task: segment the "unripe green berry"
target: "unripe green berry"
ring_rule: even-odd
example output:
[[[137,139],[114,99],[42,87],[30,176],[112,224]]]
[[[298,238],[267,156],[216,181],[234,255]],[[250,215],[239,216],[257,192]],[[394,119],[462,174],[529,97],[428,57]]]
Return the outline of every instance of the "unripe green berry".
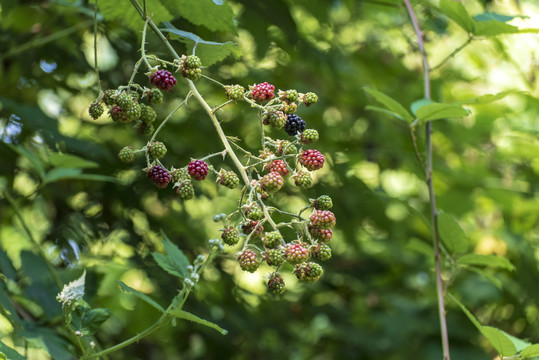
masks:
[[[149,106],[144,104],[140,104],[141,109],[140,120],[146,123],[150,123],[155,121],[157,115],[153,108]]]
[[[277,248],[273,249],[269,249],[264,253],[264,257],[268,265],[278,267],[284,263],[286,261],[284,253],[282,248]]]
[[[303,97],[303,103],[307,106],[309,106],[317,102],[318,101],[318,97],[315,93],[311,92],[307,92]]]
[[[235,172],[231,170],[229,171],[221,170],[219,174],[219,183],[224,186],[228,188],[232,189],[236,188],[239,184],[240,181],[238,176]]]
[[[95,120],[99,118],[104,112],[103,106],[99,103],[92,103],[89,108],[89,115]]]
[[[330,259],[332,257],[332,253],[331,249],[328,245],[324,244],[318,244],[311,249],[311,252],[313,256],[322,261],[326,261]]]
[[[262,210],[258,204],[254,203],[248,205],[245,210],[245,215],[248,219],[257,221],[258,220],[262,219],[264,215]]]
[[[116,95],[116,90],[110,89],[108,89],[104,91],[103,98],[102,98],[104,103],[107,105],[111,106],[116,104],[116,99],[117,93]]]
[[[238,261],[242,270],[250,272],[254,272],[258,269],[259,265],[259,263],[257,255],[254,251],[250,250],[243,250],[238,256]]]
[[[159,104],[163,102],[163,93],[158,89],[152,89],[146,93],[148,94],[146,95],[149,102],[149,103],[154,104]]]
[[[264,246],[268,249],[272,249],[276,248],[282,243],[283,239],[282,235],[277,231],[271,231],[273,232],[269,232],[265,233],[263,240]]]
[[[151,123],[146,123],[141,121],[138,126],[138,132],[142,135],[147,136],[152,135],[155,129],[153,124]]]
[[[275,295],[282,295],[285,291],[285,283],[281,275],[277,273],[272,273],[274,274],[271,274],[267,285],[270,292]]]
[[[311,200],[312,206],[317,210],[328,210],[332,208],[333,206],[332,199],[327,195],[322,195],[317,198],[318,199]]]
[[[281,129],[285,124],[287,119],[286,114],[281,111],[275,110],[270,110],[265,116],[263,122],[265,125],[269,125],[277,129]]]
[[[139,103],[137,102],[132,102],[130,106],[126,108],[124,108],[126,112],[126,115],[129,119],[131,121],[139,119],[141,115],[141,107]]]
[[[116,104],[122,108],[122,109],[126,110],[133,104],[133,100],[131,96],[125,92],[121,92],[116,98]]]
[[[288,102],[294,102],[298,100],[299,96],[299,95],[297,91],[293,89],[291,89],[284,92],[280,92],[280,99]]]
[[[301,142],[305,144],[311,144],[316,142],[319,138],[319,134],[317,130],[313,129],[306,129],[301,135]]]
[[[148,145],[148,152],[151,158],[156,159],[160,159],[164,157],[167,151],[166,147],[163,143],[158,141],[154,141],[151,145]]]
[[[173,167],[172,166],[170,172],[173,183],[174,182],[177,182],[183,180],[190,180],[190,176],[186,168],[183,168],[177,169]]]
[[[239,231],[235,228],[231,227],[228,227],[223,230],[221,237],[222,239],[225,244],[230,246],[234,245],[238,243],[240,239]]]
[[[235,85],[230,85],[225,87],[226,94],[227,98],[236,102],[239,101],[243,100],[243,96],[245,92],[245,90],[243,86],[237,84]]]
[[[201,61],[199,57],[195,55],[190,55],[189,57],[188,55],[185,61],[185,66],[189,69],[193,69],[200,68],[202,65]]]
[[[323,273],[323,268],[319,264],[312,262],[306,262],[299,264],[295,265],[293,272],[299,280],[307,282],[315,282],[320,278]]]
[[[302,189],[306,189],[312,186],[313,183],[313,179],[310,173],[306,172],[299,171],[294,177],[295,185]]]
[[[122,148],[118,154],[118,157],[122,162],[127,163],[133,162],[135,158],[134,149],[131,147],[127,146],[123,148]]]
[[[176,192],[180,199],[185,200],[183,201],[193,199],[195,194],[193,185],[192,185],[191,181],[187,180],[186,180],[179,184],[179,185],[176,190]]]

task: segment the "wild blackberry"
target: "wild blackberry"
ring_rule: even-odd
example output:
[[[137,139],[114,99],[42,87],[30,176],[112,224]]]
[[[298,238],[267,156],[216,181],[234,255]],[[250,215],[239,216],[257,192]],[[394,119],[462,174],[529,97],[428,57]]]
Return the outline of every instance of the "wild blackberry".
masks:
[[[268,163],[264,166],[264,170],[268,172],[276,172],[280,174],[280,175],[284,177],[288,175],[289,171],[284,160],[280,159],[278,159]]]
[[[158,187],[161,188],[166,188],[170,181],[171,181],[171,177],[169,173],[163,166],[159,165],[155,165],[150,168],[147,173],[148,178]]]
[[[116,121],[122,123],[126,123],[132,121],[128,117],[126,113],[120,106],[116,105],[113,105],[109,111],[109,114],[113,121]]]
[[[274,85],[269,84],[266,82],[262,83],[260,83],[250,87],[251,89],[251,96],[253,100],[258,101],[266,101],[270,100],[275,96],[274,92],[275,88]]]
[[[313,179],[310,173],[306,172],[299,171],[294,177],[295,185],[302,189],[306,189],[312,186],[313,180]]]
[[[297,149],[295,145],[293,145],[290,141],[286,140],[282,140],[278,143],[277,152],[276,150],[277,155],[281,156],[284,155],[288,155],[297,153]]]
[[[151,84],[162,90],[167,91],[171,90],[177,82],[176,78],[172,74],[172,73],[167,70],[162,69],[154,72],[150,75],[150,80]]]
[[[273,232],[269,232],[265,233],[263,240],[263,243],[266,249],[273,249],[278,247],[281,243],[283,239],[281,234],[277,231],[271,231]]]
[[[264,230],[263,225],[259,225],[258,221],[251,220],[247,220],[247,221],[242,223],[241,225],[241,229],[243,233],[243,234],[248,235],[252,233],[253,233],[252,237],[260,237]]]
[[[158,104],[162,103],[164,97],[162,92],[158,89],[152,89],[148,91],[147,90],[146,94],[148,102],[152,104]]]
[[[151,123],[146,123],[141,121],[138,125],[138,132],[142,135],[148,136],[152,134],[153,134],[154,130],[155,130],[154,125]]]
[[[140,104],[141,109],[140,120],[146,123],[150,123],[155,121],[156,117],[156,113],[152,107],[144,104]]]
[[[325,161],[324,157],[318,150],[312,149],[307,149],[300,155],[299,162],[309,170],[312,171],[320,169],[323,167]]]
[[[191,56],[187,56],[184,62],[185,66],[189,69],[193,69],[200,68],[202,65],[201,61],[199,57],[194,55],[189,55]]]
[[[196,180],[201,181],[205,179],[208,173],[208,165],[202,160],[196,160],[191,162],[190,162],[188,166],[188,171],[191,176]]]
[[[231,170],[229,171],[221,170],[219,174],[219,183],[224,186],[228,188],[232,189],[236,188],[239,184],[240,181],[238,176],[235,172]]]
[[[275,110],[270,110],[265,116],[263,122],[266,125],[270,125],[275,128],[277,129],[281,129],[285,124],[287,119],[285,114],[281,111]]]
[[[116,104],[115,100],[117,95],[116,92],[117,91],[112,89],[108,89],[104,91],[103,98],[102,98],[104,103],[107,105],[111,106]]]
[[[317,130],[313,129],[305,129],[301,135],[301,142],[304,144],[311,144],[316,142],[319,138],[319,134]]]
[[[325,210],[316,210],[310,217],[310,225],[314,228],[324,229],[328,229],[334,226],[336,222],[335,215],[331,211]]]
[[[282,186],[284,181],[282,177],[278,172],[273,171],[268,174],[265,175],[261,178],[259,183],[263,190],[264,190],[271,194],[281,189]]]
[[[267,286],[269,291],[273,294],[276,295],[282,295],[285,291],[285,283],[281,275],[277,273],[274,273],[270,275]]]
[[[284,126],[284,128],[288,135],[293,136],[300,133],[304,131],[306,127],[306,125],[305,121],[295,114],[291,114],[287,116],[287,120]]]
[[[309,250],[302,245],[297,243],[291,243],[286,246],[284,251],[284,255],[287,261],[292,264],[296,264],[307,261],[309,258]]]
[[[126,110],[132,105],[133,101],[132,97],[127,93],[123,91],[116,97],[116,104],[122,108],[122,109]]]
[[[89,115],[95,120],[99,118],[103,113],[104,111],[103,106],[99,103],[92,103],[89,108]]]
[[[258,260],[257,255],[254,251],[250,250],[244,250],[239,254],[237,258],[239,263],[242,270],[250,272],[254,272],[258,269],[259,265],[259,261]]]
[[[332,257],[332,253],[331,249],[328,245],[324,244],[318,244],[311,249],[311,252],[313,256],[322,261],[326,261],[330,259]]]
[[[309,231],[309,232],[313,239],[315,239],[321,242],[326,243],[330,241],[334,232],[330,229],[320,229],[310,226],[308,227]]]
[[[243,100],[243,95],[245,91],[244,87],[236,84],[237,85],[230,85],[225,87],[226,95],[229,100],[232,100],[236,102],[239,101]]]
[[[281,100],[289,102],[294,102],[298,100],[299,96],[298,92],[296,90],[292,89],[288,90],[283,92],[284,91],[280,91],[279,93],[280,97]]]
[[[150,145],[148,145],[148,152],[151,158],[156,159],[160,159],[164,157],[167,151],[167,149],[163,142],[155,141]]]
[[[307,106],[309,106],[317,102],[318,101],[318,97],[315,93],[311,92],[305,93],[302,99],[303,103]]]
[[[172,166],[170,172],[172,179],[173,182],[177,182],[181,180],[190,180],[190,177],[186,168],[183,168],[177,169],[173,167]]]
[[[231,246],[237,244],[241,238],[237,229],[232,227],[228,227],[223,230],[221,237],[224,243]]]
[[[286,114],[292,114],[296,112],[297,110],[297,104],[293,102],[291,103],[283,103],[282,108],[281,106],[281,111],[285,113]]]
[[[284,263],[286,261],[282,248],[276,248],[274,249],[270,249],[264,252],[264,257],[268,265],[278,267]]]
[[[327,195],[321,195],[316,199],[312,200],[312,204],[315,209],[318,210],[328,210],[333,207],[332,199]]]
[[[297,264],[294,269],[293,272],[299,280],[307,282],[315,282],[320,278],[323,273],[323,268],[319,264],[312,262],[307,262],[305,263]]]
[[[262,210],[258,204],[254,203],[250,204],[246,208],[244,213],[247,218],[251,220],[258,220],[262,219],[264,215]]]
[[[139,119],[141,115],[141,107],[139,103],[137,102],[131,102],[131,103],[128,107],[124,108],[125,110],[126,115],[129,119],[129,121],[131,121]]]
[[[184,181],[180,183],[176,189],[176,192],[180,199],[184,200],[184,201],[188,200],[193,199],[195,195],[194,188],[191,181],[189,180],[182,180]]]
[[[127,163],[133,162],[135,158],[134,149],[131,147],[127,146],[123,148],[122,148],[118,154],[118,157],[122,162]]]

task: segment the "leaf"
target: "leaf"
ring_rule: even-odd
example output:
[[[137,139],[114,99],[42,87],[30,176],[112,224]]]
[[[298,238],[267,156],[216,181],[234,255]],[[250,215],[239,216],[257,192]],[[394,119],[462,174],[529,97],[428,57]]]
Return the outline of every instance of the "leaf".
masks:
[[[123,23],[135,31],[140,31],[142,28],[144,23],[140,15],[129,1],[105,0],[99,0],[98,3],[100,13],[108,20],[115,20]],[[154,23],[158,24],[164,21],[169,21],[175,17],[169,12],[168,8],[164,6],[162,2],[158,0],[146,0],[146,5],[148,12],[149,12]]]
[[[417,110],[421,107],[430,104],[434,102],[430,99],[422,98],[412,103],[410,107],[413,114],[416,115]]]
[[[110,310],[102,308],[91,309],[82,305],[78,305],[73,312],[71,321],[70,326],[73,331],[79,331],[85,335],[94,335],[103,322],[105,322],[110,316]]]
[[[521,351],[521,355],[524,359],[533,357],[538,356],[539,356],[539,344],[532,344]]]
[[[369,105],[365,107],[365,109],[382,113],[392,116],[400,120],[403,120],[402,117],[395,113],[391,111],[380,107]]]
[[[523,91],[511,90],[507,90],[509,91],[505,91],[495,94],[487,94],[474,98],[459,101],[456,103],[463,104],[471,105],[476,104],[484,104],[496,101],[501,99],[509,95],[516,94],[525,94],[527,93]]]
[[[58,153],[54,152],[49,154],[49,160],[51,164],[55,167],[64,168],[95,168],[99,165],[95,162],[87,160],[75,155]]]
[[[462,253],[467,251],[469,244],[468,239],[464,232],[456,220],[449,214],[441,211],[438,216],[438,229],[442,240],[444,244],[450,252],[455,253]]]
[[[21,355],[15,350],[11,348],[6,345],[1,341],[0,342],[0,359],[2,359],[2,355],[3,355],[3,359],[14,360],[23,360],[27,359],[27,358]]]
[[[507,356],[514,356],[517,352],[515,345],[512,342],[503,332],[496,328],[488,326],[482,326],[481,333],[488,339],[491,344],[502,357]]]
[[[116,282],[124,292],[130,293],[134,295],[160,311],[164,313],[165,309],[151,298],[145,294],[137,290],[130,287],[121,281],[117,280]]]
[[[515,347],[517,352],[519,352],[523,350],[525,348],[531,345],[532,344],[528,342],[516,337],[509,334],[502,330],[498,330],[501,332],[512,342]]]
[[[6,145],[19,154],[27,158],[32,165],[34,170],[35,170],[42,179],[45,177],[45,168],[43,163],[40,159],[25,148],[23,146],[19,145],[15,145],[8,143],[6,143]]]
[[[488,21],[492,20],[500,22],[507,22],[517,17],[515,16],[511,16],[499,14],[491,12],[487,12],[473,16],[473,19],[477,21]]]
[[[196,54],[201,60],[204,66],[210,66],[215,63],[222,60],[231,54],[237,60],[241,55],[241,50],[234,42],[227,42],[223,43],[207,41],[192,33],[175,28],[172,24],[167,22],[163,24],[166,26],[160,30],[166,32],[179,36],[179,40],[187,45],[187,52],[192,54],[194,48]],[[171,36],[171,39],[175,39],[175,36]]]
[[[174,309],[176,310],[172,310],[168,313],[176,317],[197,323],[211,328],[214,329],[219,332],[223,335],[227,335],[228,331],[211,322],[201,318],[193,314],[180,309]]]
[[[170,241],[166,235],[162,231],[163,237],[163,244],[167,255],[165,255],[155,252],[151,253],[154,259],[160,267],[172,275],[176,276],[182,279],[188,276],[187,269],[189,262],[187,258],[181,250],[174,244]]]
[[[503,268],[511,271],[515,271],[515,266],[511,262],[505,258],[493,255],[473,254],[465,254],[457,259],[458,264],[463,264],[481,266],[485,266],[497,268]]]
[[[456,298],[450,293],[446,293],[461,309],[464,313],[480,332],[483,326],[468,309]]]
[[[86,271],[84,271],[82,275],[77,279],[64,286],[61,292],[58,295],[56,299],[64,305],[67,305],[75,302],[79,300],[84,296],[85,290],[85,279]]]
[[[383,93],[376,90],[364,87],[364,91],[373,96],[376,100],[382,104],[389,110],[393,113],[398,115],[397,117],[409,123],[413,122],[413,118],[409,112],[399,103],[395,100],[388,96]]]
[[[499,289],[502,289],[502,282],[492,274],[488,272],[483,270],[483,269],[471,266],[469,270],[473,271],[486,278],[487,279]]]
[[[474,31],[474,22],[467,12],[463,5],[459,2],[454,1],[450,0],[440,0],[440,11],[448,17],[454,21],[465,30],[470,33]]]
[[[221,31],[236,34],[237,32],[237,27],[234,18],[234,13],[229,5],[225,3],[221,5],[217,4],[211,0],[199,0],[195,1],[189,0],[161,0],[162,4],[176,17],[180,16],[186,19],[193,24],[203,26],[212,31]]]
[[[461,106],[456,104],[436,103],[432,103],[421,107],[416,111],[416,116],[420,121],[424,122],[441,119],[456,118],[464,117],[468,115],[468,111]]]
[[[474,35],[479,36],[495,36],[503,34],[511,34],[518,33],[519,31],[518,27],[507,24],[503,22],[492,20],[486,21],[476,22],[475,26]]]

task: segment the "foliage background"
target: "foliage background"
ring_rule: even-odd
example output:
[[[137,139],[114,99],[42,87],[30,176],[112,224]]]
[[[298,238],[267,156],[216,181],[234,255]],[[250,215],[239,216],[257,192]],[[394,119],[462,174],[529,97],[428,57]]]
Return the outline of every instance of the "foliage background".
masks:
[[[428,216],[428,194],[405,124],[364,108],[376,102],[363,91],[364,86],[375,88],[408,105],[424,96],[421,69],[413,30],[403,5],[397,1],[238,1],[225,2],[236,18],[212,30],[181,14],[156,11],[155,16],[211,41],[235,41],[241,50],[241,59],[230,56],[206,69],[205,73],[225,83],[247,85],[267,80],[278,88],[317,92],[321,101],[298,114],[322,134],[318,148],[327,156],[329,165],[306,196],[331,195],[338,226],[331,244],[335,256],[325,265],[325,275],[317,284],[305,286],[287,277],[288,291],[280,301],[265,294],[262,270],[254,275],[242,273],[235,263],[232,248],[204,273],[204,280],[185,308],[230,330],[226,337],[192,323],[181,322],[111,356],[115,359],[271,359],[430,359],[441,358],[430,233],[422,218]],[[66,283],[88,270],[86,301],[94,307],[111,308],[112,315],[96,336],[105,348],[141,331],[159,315],[152,308],[120,290],[114,281],[119,279],[165,304],[174,294],[178,284],[155,265],[149,253],[161,250],[161,228],[190,258],[207,251],[207,239],[219,237],[219,225],[212,221],[213,214],[231,210],[240,191],[225,191],[208,181],[197,189],[197,199],[183,204],[170,192],[158,191],[140,173],[141,163],[121,164],[114,155],[125,145],[141,147],[146,142],[134,129],[105,120],[91,121],[86,108],[97,94],[93,60],[92,7],[82,1],[4,1],[0,6],[0,138],[0,183],[15,200],[34,237]],[[463,269],[453,272],[450,290],[484,323],[537,343],[539,211],[538,190],[539,162],[537,80],[538,34],[527,33],[478,39],[433,73],[433,95],[438,101],[450,102],[508,90],[524,91],[495,102],[470,107],[468,118],[434,123],[434,177],[439,207],[457,217],[477,253],[501,255],[515,264],[515,272],[502,269]],[[68,342],[60,330],[64,318],[55,297],[58,290],[3,192],[0,209],[1,341],[34,359],[48,358],[44,349],[55,359],[70,359]],[[127,25],[116,17],[131,4],[99,1],[99,59],[103,88],[125,84],[137,59],[142,21],[126,12]],[[179,111],[160,139],[168,145],[167,163],[183,166],[190,160],[216,151],[218,139],[205,115],[193,100],[188,109]],[[468,39],[465,31],[425,0],[415,3],[433,66]],[[457,359],[492,359],[496,354],[456,305],[449,302],[448,317],[452,356]],[[514,18],[510,23],[525,28],[539,27],[539,9],[534,1],[468,1],[462,1],[471,15],[487,12],[528,16]],[[246,146],[256,149],[257,115],[245,104],[237,104],[220,113],[226,133],[244,139]],[[222,89],[202,79],[197,86],[212,106],[226,101]],[[181,84],[158,111],[163,117],[187,92]],[[302,201],[302,195],[290,190],[281,200],[291,206]],[[149,36],[148,51],[166,55],[154,36]],[[88,161],[69,163],[57,153],[75,155]],[[173,42],[179,53],[187,52],[184,43]],[[25,351],[24,337],[31,343]]]

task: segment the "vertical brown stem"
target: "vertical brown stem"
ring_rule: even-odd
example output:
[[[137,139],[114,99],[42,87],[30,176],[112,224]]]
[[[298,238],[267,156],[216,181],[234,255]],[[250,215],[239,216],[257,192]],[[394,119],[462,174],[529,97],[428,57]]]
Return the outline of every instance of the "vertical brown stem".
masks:
[[[438,228],[438,213],[436,205],[436,200],[432,178],[433,171],[432,154],[432,124],[429,120],[426,125],[426,162],[425,167],[426,181],[429,191],[432,227],[431,231],[432,235],[435,265],[438,307],[443,354],[444,360],[450,360],[450,355],[446,316],[444,300],[443,281],[441,273],[441,266],[440,243]],[[431,99],[430,76],[430,69],[427,54],[425,50],[424,43],[423,34],[419,26],[417,18],[409,0],[403,0],[413,25],[417,38],[418,45],[422,58],[424,77],[424,90],[426,99]]]

